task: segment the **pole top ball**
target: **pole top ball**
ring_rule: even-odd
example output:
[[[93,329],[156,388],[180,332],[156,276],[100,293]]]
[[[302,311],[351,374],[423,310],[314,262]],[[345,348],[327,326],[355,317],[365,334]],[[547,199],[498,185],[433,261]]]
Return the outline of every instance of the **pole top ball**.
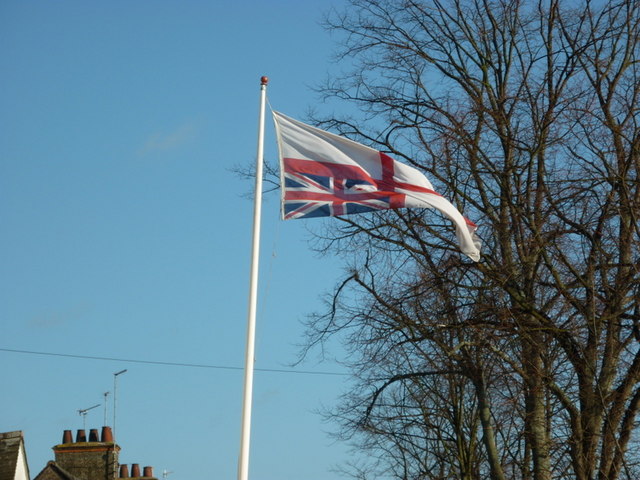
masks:
[[[261,85],[267,85],[269,80],[267,76],[262,76],[261,79]]]

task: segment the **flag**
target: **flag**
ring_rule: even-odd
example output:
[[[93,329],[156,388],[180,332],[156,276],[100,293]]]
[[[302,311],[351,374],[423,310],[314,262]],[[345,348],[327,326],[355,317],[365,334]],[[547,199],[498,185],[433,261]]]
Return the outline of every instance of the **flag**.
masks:
[[[455,223],[457,240],[462,251],[475,261],[479,261],[479,241],[475,235],[476,225],[464,217],[447,199],[436,193],[427,177],[416,169],[400,162],[381,152],[348,139],[308,125],[273,111],[279,150],[283,218],[288,219],[346,215],[384,209],[411,208],[435,208]]]

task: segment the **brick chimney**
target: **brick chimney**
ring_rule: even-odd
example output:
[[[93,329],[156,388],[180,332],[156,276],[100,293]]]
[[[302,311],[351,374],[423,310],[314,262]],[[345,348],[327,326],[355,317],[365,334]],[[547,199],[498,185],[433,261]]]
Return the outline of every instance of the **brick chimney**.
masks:
[[[53,447],[56,464],[75,477],[81,480],[115,480],[117,476],[119,446],[114,443],[110,427],[102,427],[102,438],[98,438],[98,429],[91,430],[88,442],[84,430],[78,430],[75,443],[72,439],[71,430],[66,430],[63,435],[63,443]]]

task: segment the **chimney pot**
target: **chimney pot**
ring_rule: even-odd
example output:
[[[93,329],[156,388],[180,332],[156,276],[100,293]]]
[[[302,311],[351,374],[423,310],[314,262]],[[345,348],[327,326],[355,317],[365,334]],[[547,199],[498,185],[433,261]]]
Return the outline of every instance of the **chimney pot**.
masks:
[[[113,442],[113,435],[111,427],[106,426],[102,426],[102,434],[101,439],[102,437],[102,442],[106,443]]]
[[[153,467],[151,466],[145,466],[143,470],[143,476],[146,477],[153,477]]]
[[[89,442],[99,442],[98,430],[96,429],[90,429],[89,440]]]
[[[62,444],[74,443],[73,442],[73,438],[71,430],[64,430],[63,435]]]
[[[124,464],[122,464],[121,466],[120,464],[119,477],[120,478],[129,478],[129,472],[128,465]]]
[[[76,438],[76,442],[86,442],[86,434],[84,429],[78,429],[77,432]]]
[[[140,469],[139,464],[135,463],[137,464],[132,464],[131,473],[131,477],[135,478],[136,477],[140,477]]]

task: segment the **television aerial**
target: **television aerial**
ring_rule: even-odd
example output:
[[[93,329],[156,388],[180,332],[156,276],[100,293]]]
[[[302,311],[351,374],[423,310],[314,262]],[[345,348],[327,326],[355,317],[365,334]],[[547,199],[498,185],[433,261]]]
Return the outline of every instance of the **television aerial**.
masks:
[[[91,407],[84,409],[79,409],[78,411],[79,415],[83,417],[83,429],[87,430],[86,429],[86,418],[87,412],[100,406],[102,404],[98,404]]]

